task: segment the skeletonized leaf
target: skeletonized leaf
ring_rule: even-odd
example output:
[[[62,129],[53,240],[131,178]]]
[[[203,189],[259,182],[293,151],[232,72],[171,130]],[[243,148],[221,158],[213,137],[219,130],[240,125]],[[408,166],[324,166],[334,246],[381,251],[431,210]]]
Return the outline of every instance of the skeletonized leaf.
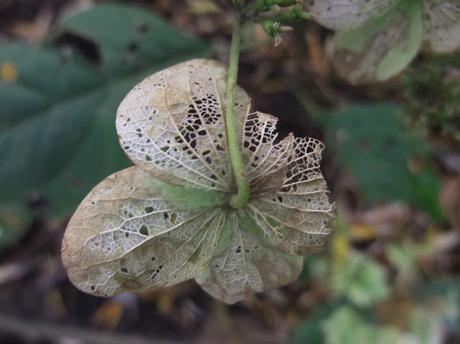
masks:
[[[324,26],[334,30],[345,31],[356,29],[369,20],[381,16],[390,9],[392,5],[396,4],[400,0],[310,0],[307,6],[314,19]]]
[[[241,300],[249,293],[276,288],[287,284],[296,279],[302,267],[302,258],[294,256],[314,253],[323,246],[333,227],[334,207],[329,201],[327,187],[319,169],[321,156],[324,145],[316,139],[295,139],[291,138],[291,154],[286,165],[281,169],[282,175],[275,173],[259,181],[254,197],[244,210],[227,215],[227,221],[218,250],[209,265],[209,270],[202,273],[197,280],[208,293],[228,303],[233,303]]]
[[[285,173],[282,186],[276,191],[266,191],[256,197],[248,206],[249,214],[274,246],[287,253],[302,255],[313,252],[324,244],[333,227],[334,213],[334,208],[328,199],[328,190],[320,169],[321,152],[325,146],[319,141],[314,139],[296,139],[294,153]]]
[[[276,117],[258,112],[250,112],[250,100],[244,91],[238,87],[235,104],[241,151],[245,165],[244,173],[251,186],[251,198],[245,208],[237,211],[228,206],[228,198],[236,189],[228,156],[222,106],[225,93],[226,68],[210,60],[193,60],[169,68],[146,79],[131,91],[119,107],[117,127],[123,149],[138,166],[118,172],[98,185],[82,203],[69,224],[64,241],[63,258],[71,279],[80,289],[96,295],[109,295],[125,290],[153,289],[167,286],[195,277],[208,293],[228,303],[239,301],[249,292],[257,292],[282,286],[296,279],[302,267],[302,258],[297,256],[309,253],[323,245],[332,228],[333,208],[328,199],[327,189],[320,171],[322,143],[314,139],[295,139],[292,134],[279,141],[276,131]]]
[[[83,201],[71,219],[63,240],[62,257],[70,279],[77,287],[86,292],[101,296],[108,296],[124,290],[154,289],[175,284],[193,277],[210,258],[222,227],[225,213],[218,207],[226,198],[219,193],[194,190],[189,192],[185,189],[180,193],[170,191],[171,187],[158,181],[150,174],[137,167],[132,167],[118,172],[107,178],[95,187]]]
[[[460,2],[453,0],[423,0],[423,23],[425,34],[425,40],[433,51],[439,53],[444,53],[451,52],[460,48]]]
[[[226,70],[223,66],[211,60],[197,59],[177,65],[150,76],[133,89],[122,102],[118,110],[117,119],[117,129],[122,147],[134,163],[138,164],[156,176],[166,181],[183,185],[192,185],[215,190],[228,190],[232,182],[231,170],[227,156],[227,148],[222,111],[222,101],[225,97]],[[237,91],[237,116],[242,119],[250,106],[250,99],[240,87]]]
[[[248,180],[253,188],[257,188],[262,185],[266,185],[265,181],[270,178],[282,180],[282,176],[279,176],[279,171],[283,171],[288,165],[293,153],[294,141],[292,133],[279,142],[276,142],[278,138],[278,134],[276,131],[277,118],[273,116],[259,112],[251,113],[248,112],[244,120],[244,127],[241,129],[243,132],[240,148],[243,154],[243,159],[245,162],[245,172]],[[275,184],[276,189],[280,186],[275,183],[271,183],[271,187]]]
[[[268,290],[282,286],[292,282],[299,276],[303,265],[303,257],[285,254],[274,249],[258,237],[258,228],[251,223],[242,210],[238,214],[232,211],[227,214],[223,237],[226,238],[219,244],[220,248],[209,264],[209,269],[202,272],[196,279],[203,289],[216,298],[231,304],[242,300],[249,294]]]
[[[339,73],[353,84],[360,84],[386,80],[402,71],[412,60],[416,55],[422,43],[422,29],[421,4],[415,0],[408,2],[402,2],[384,15],[370,22],[355,30],[336,33],[334,44],[334,61]]]

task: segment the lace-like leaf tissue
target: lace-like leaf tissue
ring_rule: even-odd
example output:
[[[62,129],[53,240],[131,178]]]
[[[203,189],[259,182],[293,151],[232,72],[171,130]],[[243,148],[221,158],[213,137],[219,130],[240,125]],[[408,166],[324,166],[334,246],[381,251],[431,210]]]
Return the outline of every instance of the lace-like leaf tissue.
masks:
[[[457,0],[424,0],[423,5],[423,23],[425,30],[425,40],[431,48],[432,51],[440,53],[446,53],[454,51],[460,48],[460,2]]]
[[[309,10],[317,21],[324,26],[334,30],[343,31],[356,29],[371,19],[374,19],[384,14],[393,5],[399,1],[397,0],[309,0]]]
[[[117,172],[97,185],[82,202],[70,221],[63,240],[62,257],[70,279],[80,289],[93,295],[108,296],[127,290],[138,291],[162,288],[195,278],[209,294],[228,303],[240,301],[249,294],[286,285],[297,278],[302,268],[302,255],[313,252],[324,244],[333,227],[334,207],[328,200],[328,190],[320,171],[322,143],[314,139],[297,139],[290,135],[278,141],[275,117],[258,112],[251,112],[251,102],[244,90],[238,87],[235,106],[240,136],[240,148],[245,164],[245,175],[251,186],[251,199],[244,209],[236,210],[229,207],[229,199],[236,187],[228,158],[223,109],[225,94],[226,69],[215,61],[199,59],[182,63],[150,76],[133,89],[122,102],[118,111],[116,123],[121,145],[136,166]]]

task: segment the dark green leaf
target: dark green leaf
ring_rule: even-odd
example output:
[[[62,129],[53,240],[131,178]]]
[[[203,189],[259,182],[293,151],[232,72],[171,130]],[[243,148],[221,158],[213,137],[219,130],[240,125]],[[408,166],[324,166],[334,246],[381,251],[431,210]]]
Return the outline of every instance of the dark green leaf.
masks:
[[[111,5],[100,5],[64,21],[53,38],[57,39],[66,32],[91,41],[96,45],[102,58],[97,64],[83,59],[70,49],[57,49],[53,43],[45,48],[22,45],[6,45],[0,51],[0,65],[7,64],[14,68],[15,74],[13,80],[0,80],[0,157],[2,164],[0,179],[2,190],[0,197],[0,209],[23,200],[26,195],[34,191],[47,196],[53,214],[67,215],[90,189],[102,178],[130,164],[119,146],[115,128],[115,112],[120,101],[129,90],[146,76],[165,67],[193,57],[207,55],[211,49],[201,41],[188,37],[158,18],[146,12],[132,7]]]
[[[439,187],[440,182],[430,169],[424,166],[424,161],[429,152],[429,147],[416,134],[411,132],[404,124],[398,107],[387,104],[379,104],[375,105],[353,105],[334,115],[329,124],[327,132],[329,142],[336,150],[339,163],[349,170],[355,178],[356,182],[365,201],[369,204],[374,204],[378,202],[402,200],[427,211],[436,219],[441,218],[438,202]],[[422,168],[410,169],[410,163],[416,158],[421,161]]]
[[[308,343],[321,344],[325,343],[325,337],[324,333],[323,326],[324,321],[330,317],[334,312],[342,306],[342,302],[335,301],[333,302],[323,303],[316,305],[312,312],[306,320],[301,322],[294,329],[291,340],[291,344],[301,344]]]
[[[95,7],[91,10],[67,19],[58,27],[57,34],[69,33],[91,41],[97,46],[103,63],[103,69],[108,72],[109,77],[114,78],[121,74],[145,72],[145,68],[152,70],[159,70],[171,65],[198,55],[202,55],[209,51],[209,46],[198,40],[187,36],[175,28],[165,23],[162,19],[136,7],[116,5],[101,5]]]
[[[0,252],[4,249],[10,247],[21,239],[26,233],[27,227],[25,227],[25,224],[30,221],[31,215],[26,209],[19,205],[11,205],[9,206],[4,206],[0,207]]]
[[[420,61],[411,68],[406,75],[403,90],[403,102],[405,109],[417,125],[427,132],[432,132],[439,133],[450,140],[456,147],[460,147],[460,127],[458,114],[460,113],[460,85],[457,74],[451,72],[460,69],[460,54],[453,54],[451,55],[443,55]]]

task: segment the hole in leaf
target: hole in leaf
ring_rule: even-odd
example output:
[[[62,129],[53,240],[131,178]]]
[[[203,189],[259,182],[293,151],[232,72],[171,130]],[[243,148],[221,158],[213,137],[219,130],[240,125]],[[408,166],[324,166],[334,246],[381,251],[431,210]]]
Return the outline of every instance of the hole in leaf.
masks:
[[[130,42],[127,47],[127,51],[130,52],[134,52],[138,50],[139,46],[137,42]]]
[[[100,52],[97,45],[93,42],[80,36],[70,33],[65,33],[60,35],[56,41],[56,43],[59,47],[66,48],[71,48],[78,51],[90,61],[94,63],[98,64],[102,61]]]
[[[139,230],[139,233],[146,236],[148,235],[148,228],[144,225],[142,225]]]
[[[150,29],[148,25],[144,23],[140,23],[142,24],[139,24],[136,28],[138,32],[142,33],[146,33],[151,30]]]

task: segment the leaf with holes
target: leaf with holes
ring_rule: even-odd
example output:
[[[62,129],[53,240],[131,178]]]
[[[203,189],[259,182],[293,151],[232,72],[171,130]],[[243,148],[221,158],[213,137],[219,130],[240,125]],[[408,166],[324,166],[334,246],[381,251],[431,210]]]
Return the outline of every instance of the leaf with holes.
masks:
[[[420,3],[410,2],[401,4],[375,20],[369,21],[364,25],[355,30],[344,32],[338,32],[335,37],[334,54],[334,62],[339,73],[353,84],[367,83],[386,80],[402,71],[412,60],[416,55],[422,43],[422,24]]]
[[[7,44],[0,48],[0,69],[9,71],[0,75],[0,158],[2,165],[0,172],[0,181],[2,188],[0,195],[0,223],[5,223],[6,227],[24,228],[25,223],[14,218],[26,219],[19,211],[28,195],[42,195],[48,202],[50,214],[57,217],[68,216],[95,183],[114,171],[130,166],[118,144],[117,135],[113,129],[114,115],[121,100],[133,85],[152,73],[173,64],[195,57],[208,55],[210,47],[203,41],[187,36],[158,17],[135,7],[108,4],[93,7],[66,19],[58,25],[55,35],[46,47],[34,47],[24,44]],[[85,52],[93,51],[92,59],[86,58],[75,49],[62,49],[58,45],[75,41],[85,43]]]
[[[222,105],[225,98],[226,69],[216,61],[199,59],[179,64],[148,77],[133,89],[122,102],[118,110],[116,124],[121,146],[136,166],[117,172],[97,185],[83,201],[69,223],[63,242],[62,257],[70,278],[77,287],[89,293],[106,296],[126,290],[157,289],[195,278],[208,293],[228,303],[238,302],[248,294],[282,286],[296,279],[302,268],[302,255],[313,252],[322,246],[331,231],[334,217],[333,206],[329,201],[327,187],[320,171],[322,143],[314,139],[294,138],[292,134],[278,141],[275,117],[251,110],[251,101],[244,90],[237,88],[235,105],[240,139],[240,147],[245,165],[245,175],[251,186],[251,199],[245,208],[238,210],[229,207],[229,198],[236,188],[228,156]]]
[[[414,59],[424,42],[434,53],[443,53],[452,52],[460,48],[460,4],[450,0],[416,0],[412,1],[396,0],[351,0],[345,2],[341,0],[331,0],[317,1],[311,0],[308,7],[314,18],[321,24],[337,31],[334,40],[334,61],[339,73],[353,84],[371,83],[377,81],[385,81],[401,72]]]

